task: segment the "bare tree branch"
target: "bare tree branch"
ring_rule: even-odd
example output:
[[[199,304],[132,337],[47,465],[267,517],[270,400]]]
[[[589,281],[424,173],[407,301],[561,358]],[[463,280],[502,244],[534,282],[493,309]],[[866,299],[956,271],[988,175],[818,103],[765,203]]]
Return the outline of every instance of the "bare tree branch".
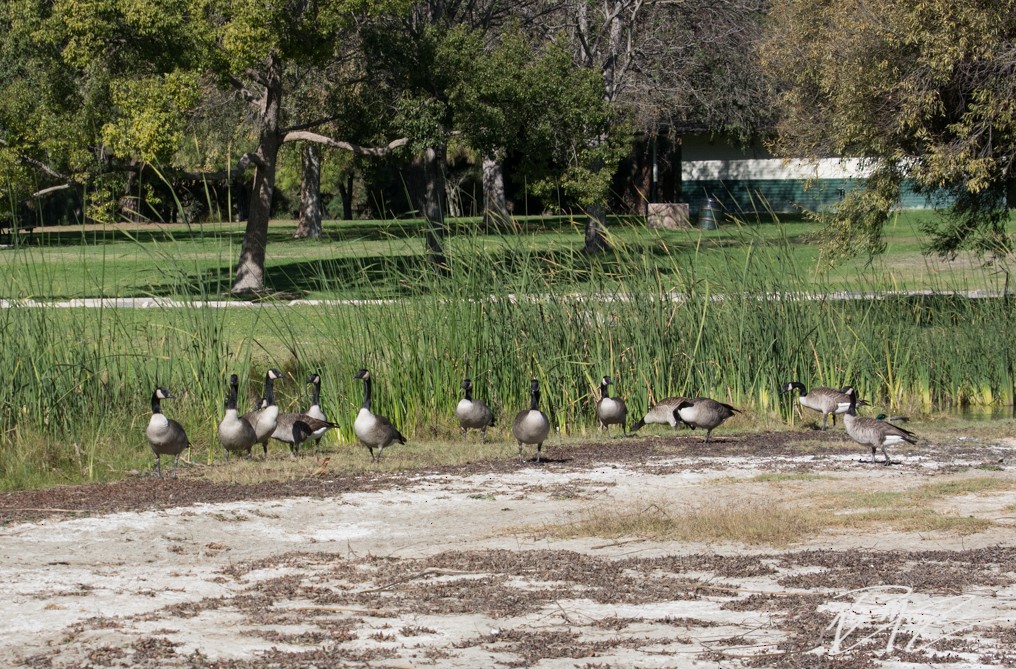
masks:
[[[402,138],[394,140],[384,147],[366,147],[344,141],[338,141],[323,135],[307,131],[293,131],[285,134],[282,142],[303,141],[309,141],[340,149],[347,150],[357,155],[384,156],[409,143],[409,138]]]

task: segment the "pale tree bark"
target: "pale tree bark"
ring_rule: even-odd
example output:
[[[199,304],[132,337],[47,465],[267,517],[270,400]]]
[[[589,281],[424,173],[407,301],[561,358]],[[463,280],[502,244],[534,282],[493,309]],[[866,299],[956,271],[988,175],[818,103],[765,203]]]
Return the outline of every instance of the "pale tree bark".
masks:
[[[265,290],[265,258],[272,199],[274,191],[278,150],[282,142],[279,125],[281,112],[282,68],[274,57],[270,57],[264,73],[264,91],[259,110],[259,143],[255,154],[257,158],[248,218],[235,277],[231,291],[235,294],[261,293]]]
[[[482,179],[484,202],[483,225],[487,230],[500,225],[505,225],[510,219],[505,193],[502,163],[495,154],[484,157],[482,163]]]
[[[579,63],[587,67],[599,67],[604,81],[603,99],[614,105],[625,88],[627,76],[636,47],[636,32],[642,11],[646,4],[645,0],[604,0],[599,4],[602,14],[595,17],[590,16],[592,4],[583,0],[577,0],[574,9],[574,33]],[[587,207],[587,221],[583,251],[589,253],[598,253],[607,248],[606,231],[606,202],[600,201]],[[606,141],[606,137],[598,137],[592,141],[597,145]],[[594,170],[610,169],[614,166],[600,165],[594,166]]]
[[[322,233],[322,209],[320,193],[321,159],[320,151],[317,145],[312,143],[305,143],[301,151],[302,171],[301,188],[300,217],[297,229],[294,234],[294,238],[320,238]]]
[[[445,183],[445,194],[448,217],[457,218],[463,216],[461,193],[460,187],[464,179],[463,177],[449,179],[446,174]]]

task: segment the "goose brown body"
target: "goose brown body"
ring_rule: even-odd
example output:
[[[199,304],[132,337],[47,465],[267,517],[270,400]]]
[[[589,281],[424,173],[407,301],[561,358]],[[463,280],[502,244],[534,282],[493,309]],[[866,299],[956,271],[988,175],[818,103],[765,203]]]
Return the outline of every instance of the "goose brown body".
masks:
[[[320,405],[320,396],[321,378],[319,374],[315,372],[308,377],[307,384],[313,385],[311,404],[305,413],[308,417],[327,422],[327,417]],[[317,429],[313,432],[312,437],[315,441],[315,454],[318,451],[321,438],[329,427],[325,427]]]
[[[146,430],[146,436],[155,457],[154,468],[159,478],[162,478],[161,465],[161,455],[174,455],[174,464],[171,477],[176,477],[176,470],[180,456],[185,449],[189,448],[190,444],[184,428],[179,422],[168,418],[161,412],[161,399],[170,399],[174,397],[169,391],[162,387],[156,387],[151,398],[152,415]]]
[[[800,392],[798,400],[801,405],[822,414],[822,430],[827,430],[827,421],[831,415],[835,426],[835,415],[847,413],[841,406],[850,401],[846,391],[849,387],[842,390],[822,386],[814,387],[808,391],[801,382],[793,381],[785,384],[781,389],[782,393],[789,393],[795,390]],[[861,399],[859,403],[865,403]]]
[[[919,438],[913,433],[889,422],[870,417],[856,415],[857,400],[852,389],[847,392],[849,398],[845,405],[844,423],[848,434],[854,441],[871,449],[871,462],[875,463],[876,450],[881,449],[884,456],[883,464],[887,465],[892,464],[886,447],[890,445],[905,443],[916,444]]]
[[[613,381],[605,375],[601,380],[601,397],[596,404],[596,414],[602,430],[609,430],[609,425],[621,425],[623,433],[627,433],[626,425],[627,413],[627,407],[625,401],[619,397],[610,397],[607,390]]]
[[[354,378],[364,381],[364,400],[360,410],[354,422],[354,431],[361,443],[368,448],[373,462],[379,462],[384,448],[394,442],[405,444],[406,439],[387,417],[375,414],[371,411],[372,401],[372,379],[369,371],[365,369],[360,369]],[[375,457],[374,447],[378,449]]]
[[[273,385],[275,380],[281,378],[282,373],[273,368],[266,371],[264,394],[259,407],[245,414],[242,418],[252,425],[257,435],[257,443],[262,445],[264,456],[267,459],[268,443],[274,432],[280,411],[275,402]]]
[[[536,462],[540,463],[543,443],[549,435],[550,429],[550,422],[547,416],[538,408],[540,393],[538,379],[532,379],[530,389],[531,400],[529,409],[522,410],[516,415],[512,425],[512,432],[518,444],[518,452],[519,462],[523,462],[523,444],[536,444],[537,448],[536,457]]]
[[[231,453],[243,453],[249,460],[253,446],[258,442],[258,437],[254,427],[249,421],[238,415],[237,404],[238,378],[236,374],[232,374],[230,378],[229,389],[227,396],[225,414],[218,426],[218,437],[227,454],[227,461]]]
[[[472,397],[473,385],[471,379],[465,378],[460,386],[464,392],[464,397],[456,404],[456,416],[459,421],[460,429],[464,440],[469,429],[478,429],[481,433],[481,442],[485,442],[487,428],[495,425],[493,413],[485,403]]]
[[[666,424],[676,428],[682,422],[677,412],[677,407],[688,399],[684,397],[668,397],[661,400],[657,403],[647,412],[643,418],[635,422],[632,426],[631,431],[634,432],[640,429],[647,424]]]
[[[322,433],[328,429],[338,427],[334,423],[316,418],[303,414],[292,412],[278,414],[275,429],[270,438],[290,445],[291,455],[297,455],[302,444],[320,431]]]
[[[710,440],[712,430],[720,425],[739,411],[731,405],[719,402],[710,398],[699,397],[686,400],[679,404],[676,411],[682,421],[693,429],[702,428],[707,430],[705,440],[707,444]]]

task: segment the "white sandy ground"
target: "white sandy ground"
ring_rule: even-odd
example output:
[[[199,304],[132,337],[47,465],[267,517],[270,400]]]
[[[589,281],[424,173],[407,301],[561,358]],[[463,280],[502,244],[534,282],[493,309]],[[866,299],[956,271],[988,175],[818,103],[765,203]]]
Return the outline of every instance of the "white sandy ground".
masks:
[[[781,654],[776,645],[787,636],[777,609],[727,607],[728,603],[759,594],[789,592],[776,582],[786,571],[743,579],[695,573],[702,582],[719,589],[694,597],[635,604],[604,604],[575,594],[519,616],[495,617],[479,612],[376,611],[353,604],[322,605],[302,599],[276,599],[271,607],[275,619],[263,624],[228,601],[274,579],[294,574],[302,584],[342,592],[372,590],[395,593],[410,583],[386,583],[378,565],[420,560],[448,551],[568,551],[605,560],[676,555],[758,555],[761,561],[803,550],[848,550],[885,551],[955,551],[1015,544],[1016,493],[953,496],[935,504],[944,512],[992,518],[998,526],[978,535],[884,533],[825,534],[786,549],[593,538],[562,540],[539,538],[530,528],[572,521],[592,507],[670,502],[674,508],[697,508],[744,498],[789,497],[798,487],[824,485],[814,481],[769,485],[748,479],[773,468],[771,459],[729,458],[726,469],[675,460],[656,460],[643,472],[609,464],[577,473],[557,464],[524,465],[512,476],[419,476],[412,484],[391,490],[319,499],[305,498],[192,506],[165,510],[15,524],[0,529],[0,664],[40,666],[182,666],[188,656],[206,661],[262,659],[273,647],[284,653],[319,650],[332,659],[348,657],[348,666],[439,667],[527,666],[506,643],[516,634],[570,634],[588,644],[630,636],[632,644],[607,643],[585,658],[581,653],[538,660],[538,667],[735,667],[752,654]],[[863,592],[829,591],[816,611],[838,614],[811,649],[817,660],[871,655],[883,666],[914,667],[939,655],[952,639],[964,639],[978,647],[962,649],[937,667],[1005,666],[986,658],[990,651],[1008,653],[997,638],[979,640],[985,628],[1013,628],[1016,617],[1016,563],[999,587],[957,585],[956,592],[923,592],[883,587]],[[899,457],[901,463],[888,468],[861,464],[856,457],[806,456],[782,459],[775,471],[796,471],[803,466],[832,477],[828,485],[854,489],[898,490],[964,473],[942,473],[942,463],[915,449]],[[422,567],[411,582],[436,587],[485,575]],[[990,456],[1004,463],[997,476],[1016,476],[1012,444],[998,444]],[[134,655],[147,638],[166,641],[166,655]],[[335,640],[320,636],[321,621],[344,625],[345,636]],[[522,591],[556,586],[529,578],[508,584]],[[189,611],[173,605],[205,602],[226,597],[227,604]],[[379,649],[388,656],[368,661],[357,655]],[[348,568],[353,566],[363,580],[351,583]],[[295,551],[303,554],[294,561],[280,558]],[[612,628],[612,618],[629,621]],[[301,641],[300,633],[320,632]]]

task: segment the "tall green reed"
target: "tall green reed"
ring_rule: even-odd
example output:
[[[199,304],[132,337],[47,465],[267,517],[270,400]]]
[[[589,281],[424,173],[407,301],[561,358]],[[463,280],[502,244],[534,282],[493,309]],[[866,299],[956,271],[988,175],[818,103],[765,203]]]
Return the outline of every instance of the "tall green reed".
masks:
[[[496,409],[502,431],[528,400],[529,378],[541,380],[544,410],[563,434],[589,434],[599,377],[609,373],[635,416],[667,395],[708,395],[732,402],[752,415],[792,416],[790,400],[777,392],[786,381],[799,380],[808,385],[853,385],[873,403],[923,412],[963,404],[1012,405],[1016,346],[1005,334],[1014,330],[1010,299],[973,299],[952,294],[944,284],[928,295],[902,296],[884,290],[882,278],[858,274],[855,289],[874,296],[843,300],[819,270],[798,264],[791,239],[747,225],[718,232],[657,233],[636,225],[615,225],[610,252],[590,257],[568,239],[550,243],[521,229],[515,235],[493,236],[463,231],[446,241],[452,274],[435,273],[422,253],[406,255],[405,240],[392,240],[392,254],[309,264],[299,282],[318,292],[348,294],[352,285],[362,299],[293,306],[277,301],[237,309],[209,306],[227,287],[205,278],[206,264],[179,255],[174,239],[136,245],[168,277],[158,295],[188,302],[184,307],[66,309],[13,306],[0,310],[0,369],[8,383],[0,385],[0,485],[8,489],[64,480],[105,480],[151,463],[143,433],[154,384],[167,385],[179,398],[163,407],[187,427],[199,459],[221,458],[215,436],[228,373],[240,374],[245,403],[258,399],[266,367],[277,366],[292,379],[277,389],[285,410],[307,406],[306,374],[322,373],[325,411],[339,423],[338,440],[353,441],[352,425],[363,389],[352,377],[361,366],[374,372],[377,407],[412,438],[456,438],[453,415],[462,377],[472,377],[478,394]],[[13,251],[30,271],[8,279],[3,294],[24,297],[45,295],[55,277],[30,247]],[[230,268],[236,251],[230,245],[222,250],[218,265]],[[96,267],[82,257],[81,271],[103,272]]]

